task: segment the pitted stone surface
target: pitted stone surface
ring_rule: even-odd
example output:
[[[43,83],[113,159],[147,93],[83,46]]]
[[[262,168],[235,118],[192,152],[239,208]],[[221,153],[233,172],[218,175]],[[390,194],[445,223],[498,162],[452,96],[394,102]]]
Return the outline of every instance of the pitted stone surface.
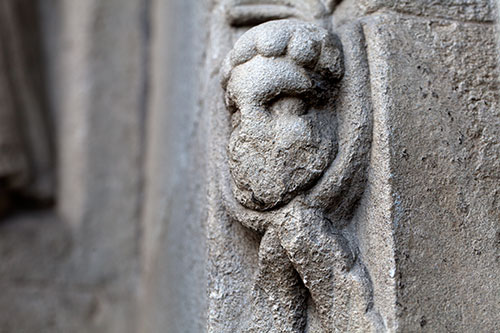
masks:
[[[329,332],[350,330],[373,331],[382,326],[378,315],[373,309],[371,283],[368,272],[358,258],[358,251],[351,232],[343,232],[342,227],[349,224],[336,209],[343,204],[347,210],[353,209],[353,202],[346,194],[337,202],[335,194],[362,191],[362,181],[352,182],[353,178],[362,176],[368,131],[360,126],[369,122],[364,116],[368,109],[352,103],[350,108],[342,108],[343,114],[339,115],[337,99],[344,70],[343,51],[338,37],[315,25],[294,20],[283,20],[263,24],[246,32],[227,56],[222,71],[222,85],[225,91],[226,107],[232,116],[226,155],[228,172],[224,177],[231,177],[232,181],[226,180],[222,188],[227,211],[241,224],[262,234],[258,251],[258,264],[250,297],[251,307],[237,331],[244,332],[289,332],[302,333],[307,330],[309,309],[312,303],[322,331]],[[335,166],[331,165],[338,152],[339,139],[342,143],[342,153]],[[342,119],[342,138],[338,139],[338,117]],[[361,98],[357,102],[367,103],[367,99]],[[308,191],[311,187],[320,189]]]
[[[266,210],[288,203],[299,191],[309,188],[329,165],[336,154],[335,113],[329,100],[334,96],[335,82],[341,78],[343,65],[341,48],[338,43],[327,31],[312,24],[289,20],[266,23],[250,30],[239,40],[227,58],[223,75],[223,84],[226,90],[226,102],[233,115],[233,128],[228,147],[230,170],[236,185],[234,193],[241,204],[251,209]]]
[[[362,0],[357,3],[363,11],[370,13],[380,10],[392,10],[403,13],[425,17],[435,17],[468,21],[492,22],[496,19],[495,14],[495,0],[441,0],[437,1],[433,0]]]
[[[228,6],[226,15],[228,23],[233,26],[253,26],[273,20],[296,18],[306,21],[313,21],[316,19],[322,18],[331,13],[340,0],[225,0]]]
[[[377,84],[373,88],[373,98],[380,103],[391,142],[387,157],[390,161],[391,189],[396,264],[398,331],[459,332],[479,331],[495,332],[500,330],[500,279],[491,277],[500,275],[499,254],[500,203],[499,199],[500,169],[500,124],[498,67],[494,25],[388,15],[383,15],[365,25],[371,66],[371,74]]]

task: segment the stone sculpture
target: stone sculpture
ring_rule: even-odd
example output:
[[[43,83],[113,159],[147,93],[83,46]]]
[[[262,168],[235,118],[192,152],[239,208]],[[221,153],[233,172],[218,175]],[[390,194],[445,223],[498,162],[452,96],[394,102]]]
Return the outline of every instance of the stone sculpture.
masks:
[[[227,0],[228,6],[226,14],[228,23],[232,26],[253,26],[273,20],[289,18],[298,19],[306,21],[313,20],[320,20],[329,16],[340,0]]]
[[[259,248],[259,265],[255,280],[255,293],[262,295],[273,316],[275,326],[282,332],[304,332],[307,320],[307,293],[309,293],[325,332],[342,331],[355,324],[359,327],[373,329],[378,319],[372,308],[372,295],[369,276],[357,256],[358,251],[346,227],[349,223],[348,216],[363,187],[356,180],[363,171],[363,163],[357,159],[357,151],[366,150],[366,144],[339,147],[336,98],[344,71],[342,47],[339,38],[317,25],[296,20],[280,20],[265,23],[249,30],[238,40],[225,60],[222,71],[222,85],[225,92],[226,107],[231,113],[231,129],[227,147],[228,182],[221,185],[227,212],[233,219],[262,235]],[[253,305],[256,314],[263,301],[256,300]],[[259,331],[258,323],[253,323],[253,331]],[[252,323],[246,329],[252,331]]]

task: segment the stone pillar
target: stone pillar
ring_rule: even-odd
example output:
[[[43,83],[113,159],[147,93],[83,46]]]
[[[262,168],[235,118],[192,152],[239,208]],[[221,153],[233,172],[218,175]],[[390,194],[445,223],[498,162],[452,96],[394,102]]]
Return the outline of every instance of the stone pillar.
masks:
[[[374,13],[363,19],[369,57],[375,120],[380,123],[380,134],[386,138],[385,145],[387,191],[386,198],[390,201],[388,221],[392,228],[395,270],[386,272],[393,275],[396,283],[396,321],[393,329],[400,331],[495,331],[499,329],[498,320],[500,280],[493,277],[499,274],[499,226],[500,125],[497,54],[494,15],[488,1],[477,1],[454,5],[445,3],[433,4],[424,2],[411,5],[396,1],[393,6],[379,5],[392,11],[387,13]]]

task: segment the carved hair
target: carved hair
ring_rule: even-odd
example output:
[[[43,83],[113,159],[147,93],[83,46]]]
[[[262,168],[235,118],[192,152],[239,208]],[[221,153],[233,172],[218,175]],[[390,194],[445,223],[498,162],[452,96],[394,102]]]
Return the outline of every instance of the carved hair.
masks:
[[[283,25],[284,20],[278,20],[265,23],[253,28],[247,32],[237,41],[232,50],[226,58],[222,68],[222,77],[221,84],[226,93],[226,105],[231,112],[234,105],[230,93],[226,90],[234,68],[247,62],[257,56],[271,58],[284,57],[307,70],[308,74],[312,77],[315,84],[315,88],[319,93],[330,90],[331,84],[341,79],[344,71],[342,49],[338,36],[328,33],[328,31],[313,24],[295,20],[286,20],[287,24]]]

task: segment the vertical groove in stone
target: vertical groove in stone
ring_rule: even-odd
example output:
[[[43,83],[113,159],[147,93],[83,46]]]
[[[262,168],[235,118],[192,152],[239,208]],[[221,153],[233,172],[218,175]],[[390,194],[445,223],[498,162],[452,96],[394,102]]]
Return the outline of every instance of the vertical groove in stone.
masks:
[[[382,90],[384,86],[380,83],[385,74],[386,67],[377,62],[380,53],[386,51],[380,49],[381,45],[377,44],[370,28],[363,24],[363,30],[367,40],[366,49],[370,74],[370,82],[373,111],[373,136],[366,201],[361,206],[366,217],[364,224],[360,226],[362,230],[362,241],[364,250],[367,254],[365,258],[374,284],[374,297],[375,305],[383,318],[386,329],[390,332],[395,332],[398,325],[396,315],[396,266],[394,254],[394,204],[392,192],[391,179],[390,153],[389,148],[391,136],[391,130],[388,122],[386,106],[387,100],[390,96],[387,92]]]

